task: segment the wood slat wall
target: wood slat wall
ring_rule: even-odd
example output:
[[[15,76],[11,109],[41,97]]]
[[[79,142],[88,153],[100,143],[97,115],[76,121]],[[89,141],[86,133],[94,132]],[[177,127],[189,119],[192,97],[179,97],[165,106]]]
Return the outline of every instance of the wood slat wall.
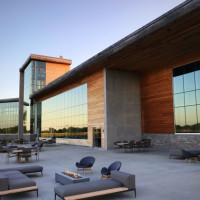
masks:
[[[93,131],[93,127],[100,127],[102,132],[101,134],[102,140],[101,139],[102,144],[102,148],[104,148],[104,77],[103,70],[100,71],[88,77],[87,84],[88,82],[88,139],[91,143],[92,145],[93,135],[92,137]]]
[[[68,64],[64,64],[52,63],[46,62],[46,84],[47,84],[51,82],[57,78],[68,72],[70,69],[70,65]]]
[[[173,99],[173,85],[172,68],[167,68],[169,69],[164,68],[150,73],[141,75],[141,103],[142,125],[142,129],[143,133],[174,133],[174,122]]]

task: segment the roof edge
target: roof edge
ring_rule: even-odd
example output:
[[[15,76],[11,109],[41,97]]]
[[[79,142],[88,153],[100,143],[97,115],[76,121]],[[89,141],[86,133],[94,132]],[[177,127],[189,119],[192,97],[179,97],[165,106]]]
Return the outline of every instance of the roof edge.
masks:
[[[34,54],[31,54],[27,59],[20,69],[19,71],[22,72],[24,71],[30,62],[32,60],[36,60],[40,61],[49,62],[61,64],[66,64],[70,65],[72,64],[72,60],[68,59],[59,58],[47,56]]]
[[[19,102],[19,98],[8,98],[6,99],[0,99],[0,103],[8,103],[15,102]],[[30,105],[26,102],[24,102],[24,105],[28,106]]]
[[[200,1],[198,0],[187,0],[157,18],[143,26],[137,30],[120,40],[87,60],[71,70],[65,74],[56,79],[47,85],[43,88],[30,95],[30,99],[36,98],[41,94],[44,92],[49,91],[57,85],[65,81],[70,79],[70,80],[79,73],[84,71],[91,67],[102,60],[107,58],[112,55],[118,52],[124,48],[132,44],[141,39],[154,32],[171,23],[175,21],[181,17],[188,14],[193,11],[200,8]]]

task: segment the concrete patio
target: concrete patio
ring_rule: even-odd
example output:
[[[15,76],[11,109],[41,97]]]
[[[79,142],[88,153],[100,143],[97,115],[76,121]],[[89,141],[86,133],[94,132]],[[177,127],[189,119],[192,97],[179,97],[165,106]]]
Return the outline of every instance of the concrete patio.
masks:
[[[75,162],[79,161],[82,157],[90,155],[95,157],[96,161],[93,167],[93,174],[87,171],[86,175],[92,180],[96,180],[101,178],[100,171],[102,167],[107,166],[114,161],[118,160],[122,162],[122,166],[121,171],[132,173],[136,175],[137,200],[199,200],[200,196],[200,163],[189,163],[179,159],[169,159],[169,152],[166,150],[155,151],[151,150],[147,152],[127,153],[115,153],[112,151],[99,150],[90,148],[56,144],[55,146],[47,147],[43,147],[42,151],[40,154],[40,161],[36,162],[34,156],[29,164],[21,163],[23,164],[17,164],[15,158],[10,159],[10,164],[6,164],[6,153],[0,153],[0,168],[29,165],[38,164],[44,166],[43,177],[39,174],[41,173],[28,175],[34,180],[35,180],[39,189],[39,195],[38,200],[54,200],[54,187],[62,184],[60,184],[55,182],[55,172],[59,172],[67,170],[76,171]],[[18,194],[3,197],[2,200],[9,200],[13,199],[18,200],[26,200],[37,199],[35,192],[30,192],[26,193]],[[131,190],[130,192],[124,192],[126,193],[117,194],[99,198],[92,198],[95,199],[117,200],[119,199],[126,200],[135,199],[134,194]],[[57,197],[58,200],[61,198]]]

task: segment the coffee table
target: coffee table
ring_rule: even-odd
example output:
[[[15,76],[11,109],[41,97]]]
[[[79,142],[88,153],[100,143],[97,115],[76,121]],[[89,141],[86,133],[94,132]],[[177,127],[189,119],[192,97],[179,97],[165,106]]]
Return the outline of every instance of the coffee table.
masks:
[[[56,172],[55,174],[55,178],[56,182],[58,182],[64,185],[69,184],[84,182],[86,182],[90,180],[89,178],[81,175],[81,177],[79,178],[74,178],[65,174],[64,172]]]

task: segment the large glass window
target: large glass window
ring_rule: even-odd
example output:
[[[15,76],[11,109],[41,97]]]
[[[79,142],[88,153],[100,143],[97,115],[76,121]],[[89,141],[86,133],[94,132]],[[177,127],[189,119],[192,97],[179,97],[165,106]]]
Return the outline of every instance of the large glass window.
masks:
[[[174,104],[175,120],[175,124],[176,132],[179,133],[200,133],[200,61],[193,63],[177,68],[173,69],[173,80]]]
[[[32,60],[25,70],[24,85],[24,101],[28,103],[29,105],[29,106],[26,110],[26,119],[24,119],[24,133],[34,133],[34,126],[35,128],[34,121],[33,109],[31,102],[29,98],[30,94],[31,94],[38,90],[42,88],[46,85],[46,63],[41,61],[36,61]]]
[[[18,132],[18,111],[19,103],[17,102],[7,102],[3,103],[0,103],[0,134],[17,134]],[[26,114],[26,106],[24,106],[24,117]]]
[[[80,86],[58,95],[42,102],[40,109],[40,114],[36,114],[41,118],[41,137],[51,137],[53,136],[63,138],[83,139],[87,139],[88,135],[88,120],[87,97],[87,84],[85,84]]]

